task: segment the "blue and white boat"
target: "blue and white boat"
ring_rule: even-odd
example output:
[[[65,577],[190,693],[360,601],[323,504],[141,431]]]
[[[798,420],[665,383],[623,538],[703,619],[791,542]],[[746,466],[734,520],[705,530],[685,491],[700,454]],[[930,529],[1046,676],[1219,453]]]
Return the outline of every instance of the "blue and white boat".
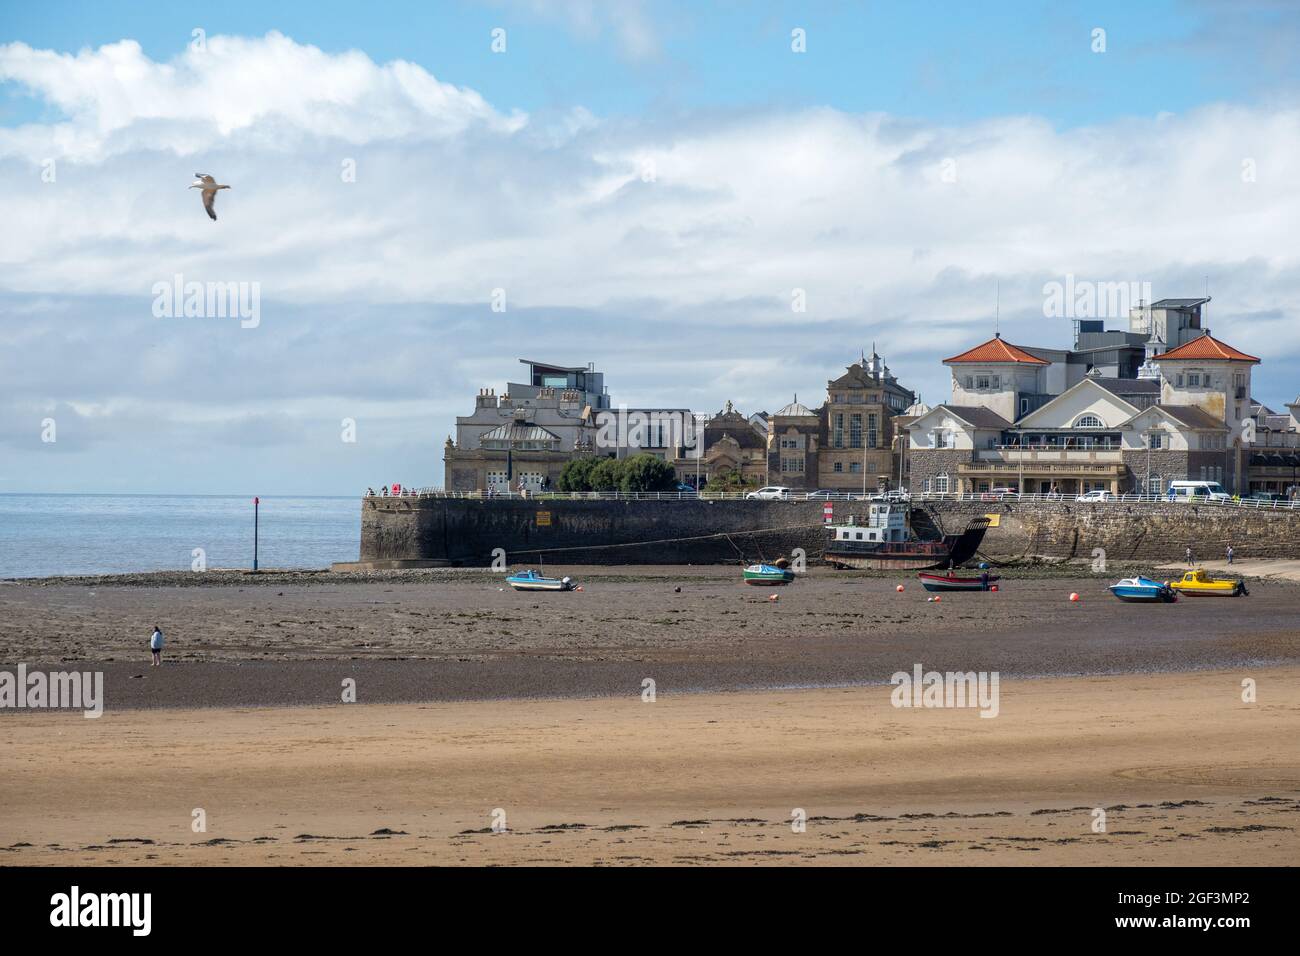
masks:
[[[1158,602],[1171,603],[1177,600],[1177,594],[1167,585],[1142,576],[1138,576],[1121,580],[1108,588],[1119,600],[1127,602],[1146,603]]]
[[[507,582],[514,589],[518,591],[564,591],[573,590],[575,586],[568,576],[558,579],[544,577],[538,570],[530,569],[506,577]]]

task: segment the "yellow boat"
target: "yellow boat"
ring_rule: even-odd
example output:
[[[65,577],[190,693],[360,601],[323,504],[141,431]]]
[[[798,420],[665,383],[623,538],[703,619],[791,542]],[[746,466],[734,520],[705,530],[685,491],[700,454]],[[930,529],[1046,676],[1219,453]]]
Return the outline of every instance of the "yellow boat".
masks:
[[[1244,581],[1213,579],[1203,568],[1184,573],[1182,579],[1168,583],[1171,588],[1189,596],[1228,596],[1237,597],[1249,594]]]

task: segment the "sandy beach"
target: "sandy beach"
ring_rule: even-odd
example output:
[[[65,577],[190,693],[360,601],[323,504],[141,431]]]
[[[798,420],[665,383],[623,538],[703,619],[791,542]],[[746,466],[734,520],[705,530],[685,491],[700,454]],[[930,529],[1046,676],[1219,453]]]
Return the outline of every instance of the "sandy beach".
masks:
[[[70,713],[27,715],[0,723],[0,861],[16,864],[757,864],[1214,864],[1293,864],[1300,852],[1300,667],[1253,669],[1259,701],[1241,701],[1241,670],[1003,682],[999,717],[983,720],[974,709],[895,709],[887,687],[660,696],[651,704],[632,693],[617,698],[263,709],[125,710],[92,721]],[[205,812],[206,832],[192,832],[194,810]],[[805,832],[792,829],[792,812],[806,813]],[[1106,832],[1093,832],[1097,809],[1105,810]]]
[[[740,585],[732,568],[569,569],[585,588],[568,594],[516,594],[485,571],[380,575],[146,576],[0,584],[0,666],[103,671],[106,711],[91,721],[74,712],[0,710],[0,862],[23,864],[535,863],[540,864],[1256,864],[1293,862],[1300,854],[1300,640],[1293,582],[1253,581],[1250,597],[1134,607],[1112,600],[1101,576],[1072,572],[1008,576],[1001,591],[930,600],[911,578],[814,572],[781,591]],[[999,716],[982,719],[975,708],[894,708],[889,677],[920,664],[926,669],[999,672]],[[144,641],[155,622],[169,635],[163,668],[148,667]],[[1256,681],[1258,702],[1242,702],[1242,679]],[[340,702],[346,681],[354,682],[357,703]],[[655,702],[642,701],[645,678],[655,681]],[[791,828],[796,810],[807,816],[802,833]],[[207,829],[190,828],[199,809]]]

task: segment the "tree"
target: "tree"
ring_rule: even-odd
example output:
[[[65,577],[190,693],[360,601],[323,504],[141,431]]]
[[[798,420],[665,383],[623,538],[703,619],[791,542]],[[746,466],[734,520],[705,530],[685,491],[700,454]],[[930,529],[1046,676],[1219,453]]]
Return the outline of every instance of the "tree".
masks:
[[[557,483],[558,490],[566,492],[581,492],[591,490],[590,477],[593,469],[601,459],[590,456],[571,460],[565,464]]]
[[[597,491],[614,491],[619,489],[621,478],[621,469],[619,461],[609,458],[597,459],[589,472],[588,483],[588,490]]]
[[[665,461],[653,455],[644,453],[631,456],[621,462],[621,475],[619,487],[622,492],[661,492],[675,490],[677,482],[675,469]]]

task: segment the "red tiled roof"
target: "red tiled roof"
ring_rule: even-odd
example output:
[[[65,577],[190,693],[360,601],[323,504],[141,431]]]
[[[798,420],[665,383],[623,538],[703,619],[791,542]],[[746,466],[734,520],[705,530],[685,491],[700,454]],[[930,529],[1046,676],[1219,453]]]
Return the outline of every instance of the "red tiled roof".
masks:
[[[995,336],[995,337],[963,353],[943,360],[945,364],[952,363],[1021,363],[1039,365],[1050,365],[1047,361],[1032,354]]]
[[[1260,363],[1260,359],[1240,351],[1218,340],[1207,333],[1195,339],[1167,352],[1155,356],[1155,361],[1160,362],[1168,360],[1233,360]]]

